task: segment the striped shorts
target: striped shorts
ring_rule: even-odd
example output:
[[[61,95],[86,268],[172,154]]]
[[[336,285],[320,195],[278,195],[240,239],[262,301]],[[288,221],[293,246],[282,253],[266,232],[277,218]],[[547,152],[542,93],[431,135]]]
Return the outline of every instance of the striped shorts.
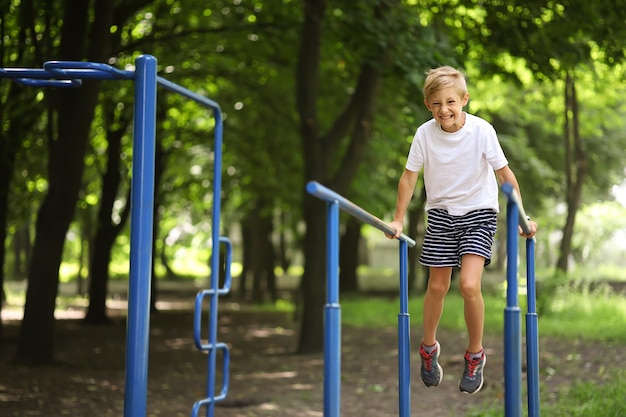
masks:
[[[492,253],[492,248],[497,227],[497,214],[494,210],[486,209],[475,210],[460,216],[453,216],[443,209],[430,209],[428,213],[428,222],[421,255],[419,261],[422,265],[437,267],[460,267],[461,257],[466,254],[475,254],[485,258],[485,266],[490,264]]]

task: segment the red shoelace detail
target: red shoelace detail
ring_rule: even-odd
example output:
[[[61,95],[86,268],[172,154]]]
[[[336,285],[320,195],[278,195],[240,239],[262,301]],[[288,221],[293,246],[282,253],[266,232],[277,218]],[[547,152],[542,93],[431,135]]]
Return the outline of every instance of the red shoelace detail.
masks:
[[[423,359],[425,368],[427,372],[431,372],[432,370],[432,362],[436,352],[436,350],[430,353],[427,353],[421,346],[420,350],[420,354]]]
[[[480,358],[474,359],[468,354],[466,353],[465,357],[468,362],[467,363],[468,375],[471,379],[475,376],[476,368],[481,364],[482,360],[482,354]]]

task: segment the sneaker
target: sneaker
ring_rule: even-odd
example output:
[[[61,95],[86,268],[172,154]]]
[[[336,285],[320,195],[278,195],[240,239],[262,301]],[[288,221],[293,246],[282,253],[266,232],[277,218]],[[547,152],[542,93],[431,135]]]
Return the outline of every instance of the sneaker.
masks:
[[[436,347],[431,353],[427,353],[424,349],[422,344],[420,348],[421,364],[421,377],[425,385],[428,387],[438,386],[442,380],[443,376],[443,371],[438,362],[438,358],[440,353],[440,346],[438,342],[436,342]]]
[[[465,370],[459,382],[459,388],[461,392],[468,394],[474,394],[481,390],[483,383],[483,369],[486,363],[486,356],[483,350],[481,358],[473,359],[467,351],[464,358],[465,360]]]

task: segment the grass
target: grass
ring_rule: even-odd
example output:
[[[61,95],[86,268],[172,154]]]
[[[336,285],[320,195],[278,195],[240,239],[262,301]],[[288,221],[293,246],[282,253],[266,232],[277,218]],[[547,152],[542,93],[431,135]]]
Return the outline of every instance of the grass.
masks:
[[[604,384],[600,385],[596,382],[580,383],[561,391],[557,403],[542,405],[541,410],[541,415],[553,417],[621,417],[626,416],[626,403],[623,399],[624,392],[626,392],[626,371],[622,370],[614,372]],[[501,405],[471,410],[466,417],[502,417],[504,414]],[[524,416],[528,415],[524,407]]]
[[[615,342],[626,343],[626,332],[624,332],[624,324],[626,320],[626,300],[622,295],[608,294],[597,294],[571,293],[560,295],[557,299],[552,301],[550,310],[539,316],[540,329],[541,333],[555,337],[571,339],[588,339],[603,342]]]
[[[559,295],[558,299],[552,302],[550,311],[539,315],[540,335],[569,339],[582,339],[626,343],[626,334],[623,330],[623,325],[626,321],[626,299],[616,294],[594,294],[573,293]],[[342,312],[342,323],[349,326],[375,328],[396,326],[399,309],[399,303],[396,299],[348,297],[341,300]],[[465,329],[463,314],[463,301],[459,294],[450,293],[446,298],[444,311],[440,326],[448,329],[461,331]],[[503,329],[505,301],[501,296],[485,295],[485,329]],[[421,321],[423,297],[416,297],[409,300],[409,311],[412,321]],[[522,315],[526,313],[525,307],[521,305]],[[520,297],[520,304],[526,301]]]
[[[592,291],[581,287],[565,285],[549,294],[549,301],[539,314],[539,336],[566,339],[584,339],[602,342],[626,343],[626,334],[623,330],[623,325],[626,321],[626,300],[623,296],[606,291]],[[626,416],[626,404],[623,400],[623,394],[626,390],[626,370],[616,370],[610,373],[604,385],[599,385],[595,382],[575,385],[560,393],[556,402],[542,405],[541,414],[552,417],[611,417]],[[399,310],[399,302],[397,298],[358,295],[341,297],[342,325],[366,328],[396,327]],[[485,329],[503,329],[504,313],[506,301],[501,289],[484,293],[485,305]],[[463,301],[458,292],[451,290],[446,299],[440,326],[450,330],[464,331]],[[500,417],[504,414],[501,406],[485,405],[469,412],[466,417]],[[294,306],[289,300],[279,300],[275,305],[253,306],[238,306],[245,309],[254,309],[260,311],[270,311],[293,312]],[[423,297],[412,297],[409,301],[409,311],[413,323],[420,323],[422,314]],[[7,295],[10,305],[23,303],[24,292],[9,290]],[[76,298],[60,297],[58,308],[62,309],[76,303]],[[519,294],[522,316],[526,311],[524,294]]]
[[[584,339],[602,342],[626,343],[626,333],[622,324],[626,322],[626,300],[623,296],[606,292],[573,291],[565,289],[555,293],[547,311],[539,315],[539,335],[565,339]],[[626,387],[626,371],[620,370],[609,374],[605,383],[599,386],[597,382],[579,384],[562,391],[555,403],[541,405],[541,415],[553,417],[626,417],[626,403],[623,398]],[[342,301],[342,322],[346,325],[361,327],[396,327],[399,308],[399,301],[379,298],[349,298]],[[459,294],[450,293],[446,298],[444,311],[440,326],[452,330],[465,330],[463,316],[463,301]],[[485,299],[485,327],[489,329],[503,329],[505,301],[503,297],[486,294]],[[477,409],[469,412],[466,417],[501,417],[505,415],[502,406],[484,405]],[[409,305],[412,320],[421,320],[422,298],[411,298]],[[526,298],[520,297],[520,303],[524,304]],[[527,311],[522,305],[522,315]],[[524,406],[524,417],[528,413]]]
[[[608,383],[599,386],[595,383],[587,383],[575,385],[573,388],[566,392],[562,400],[558,403],[545,409],[546,415],[557,417],[589,417],[593,416],[612,417],[626,416],[626,404],[623,399],[624,392],[626,392],[626,371],[616,372]]]

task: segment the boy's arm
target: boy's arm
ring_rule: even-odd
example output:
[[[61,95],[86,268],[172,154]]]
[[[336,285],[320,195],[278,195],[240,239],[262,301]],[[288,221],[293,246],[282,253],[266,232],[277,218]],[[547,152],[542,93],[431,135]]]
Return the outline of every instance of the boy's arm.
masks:
[[[513,172],[508,165],[507,165],[502,168],[496,171],[496,175],[499,183],[501,185],[505,183],[510,183],[516,191],[520,199],[520,203],[522,201],[522,197],[520,189],[516,177]]]
[[[521,192],[516,178],[513,172],[507,164],[506,166],[496,171],[496,175],[499,183],[501,185],[508,182],[513,186],[516,191],[520,201],[523,207]],[[527,235],[519,228],[519,233],[523,236],[529,238],[534,236],[536,232],[538,227],[537,223],[533,221],[528,221],[531,229],[531,233]]]
[[[397,233],[393,236],[386,236],[390,238],[398,238],[402,232],[405,214],[414,192],[418,177],[418,172],[416,172],[405,169],[399,180],[396,207],[393,219],[389,226],[394,228]]]

